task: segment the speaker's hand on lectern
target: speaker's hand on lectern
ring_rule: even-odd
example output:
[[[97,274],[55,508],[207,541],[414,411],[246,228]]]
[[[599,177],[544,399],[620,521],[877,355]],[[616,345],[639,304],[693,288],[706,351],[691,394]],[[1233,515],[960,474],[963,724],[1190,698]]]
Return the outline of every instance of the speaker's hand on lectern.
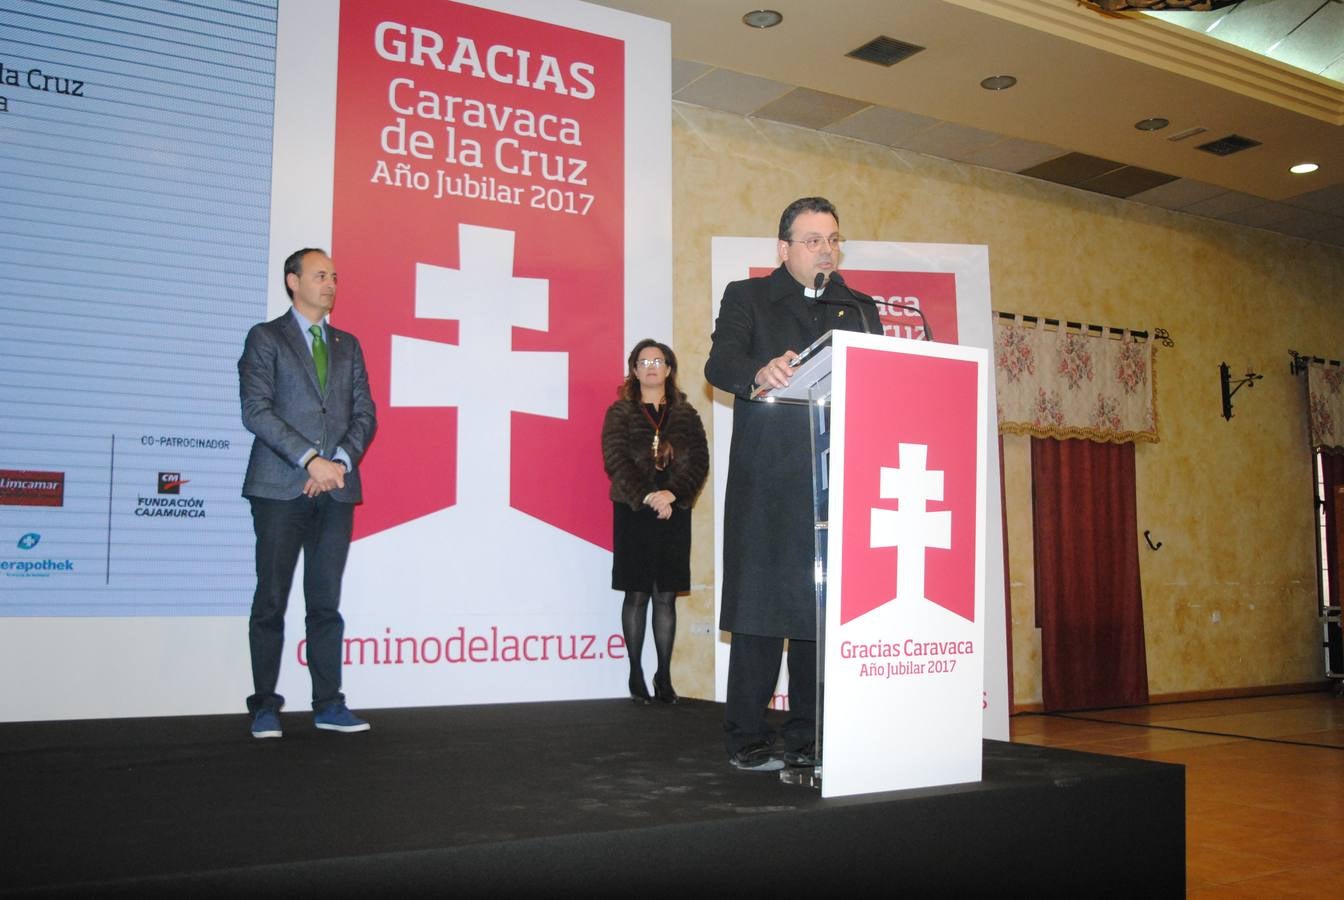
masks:
[[[786,350],[783,354],[772,359],[758,370],[755,377],[755,384],[762,388],[776,389],[787,387],[792,373],[792,364],[799,354],[792,350]]]

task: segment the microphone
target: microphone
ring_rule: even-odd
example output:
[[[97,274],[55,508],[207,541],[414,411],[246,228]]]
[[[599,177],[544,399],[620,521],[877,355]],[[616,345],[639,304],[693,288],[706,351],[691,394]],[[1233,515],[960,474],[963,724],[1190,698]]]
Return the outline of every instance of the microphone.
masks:
[[[917,306],[895,303],[888,300],[885,305],[889,308],[907,310],[915,312],[921,320],[923,331],[923,340],[932,342],[932,333],[927,318],[921,309]],[[851,296],[855,296],[855,292],[846,285],[840,273],[836,272],[831,275],[831,281],[844,288]]]

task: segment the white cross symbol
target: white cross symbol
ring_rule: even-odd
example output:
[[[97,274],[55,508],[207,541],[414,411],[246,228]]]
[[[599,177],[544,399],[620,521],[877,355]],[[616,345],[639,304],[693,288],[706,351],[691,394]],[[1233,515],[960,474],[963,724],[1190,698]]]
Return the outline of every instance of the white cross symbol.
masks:
[[[896,600],[925,599],[925,551],[929,548],[950,549],[951,511],[928,512],[927,501],[943,499],[943,471],[927,471],[927,445],[900,443],[898,447],[899,468],[881,467],[879,495],[882,499],[896,499],[898,510],[874,507],[870,511],[870,548],[896,547],[898,551]]]
[[[460,323],[458,345],[393,335],[390,400],[391,406],[458,407],[457,504],[469,508],[506,508],[509,504],[510,454],[499,449],[511,447],[511,418],[514,411],[558,418],[568,417],[568,353],[512,350],[514,327],[546,331],[549,319],[548,281],[514,276],[514,232],[463,224],[459,226],[459,270],[419,263],[416,268],[416,318],[455,319]],[[433,459],[438,448],[424,447],[425,459]]]

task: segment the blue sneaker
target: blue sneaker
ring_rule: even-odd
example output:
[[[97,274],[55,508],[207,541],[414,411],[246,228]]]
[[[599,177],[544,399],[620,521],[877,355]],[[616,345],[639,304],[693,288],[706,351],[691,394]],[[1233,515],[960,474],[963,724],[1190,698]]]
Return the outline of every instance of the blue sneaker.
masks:
[[[344,703],[336,703],[315,713],[314,720],[315,727],[319,729],[344,733],[350,733],[361,732],[370,730],[370,724],[354,715]]]
[[[254,738],[282,738],[282,731],[277,711],[270,708],[262,708],[255,712],[252,720],[251,733]]]

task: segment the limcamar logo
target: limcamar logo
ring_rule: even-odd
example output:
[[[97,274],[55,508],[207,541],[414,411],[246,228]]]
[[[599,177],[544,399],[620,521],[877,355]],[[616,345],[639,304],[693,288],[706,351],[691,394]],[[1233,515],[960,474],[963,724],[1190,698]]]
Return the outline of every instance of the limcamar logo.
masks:
[[[65,472],[60,472],[0,469],[0,505],[63,507],[64,482]]]

